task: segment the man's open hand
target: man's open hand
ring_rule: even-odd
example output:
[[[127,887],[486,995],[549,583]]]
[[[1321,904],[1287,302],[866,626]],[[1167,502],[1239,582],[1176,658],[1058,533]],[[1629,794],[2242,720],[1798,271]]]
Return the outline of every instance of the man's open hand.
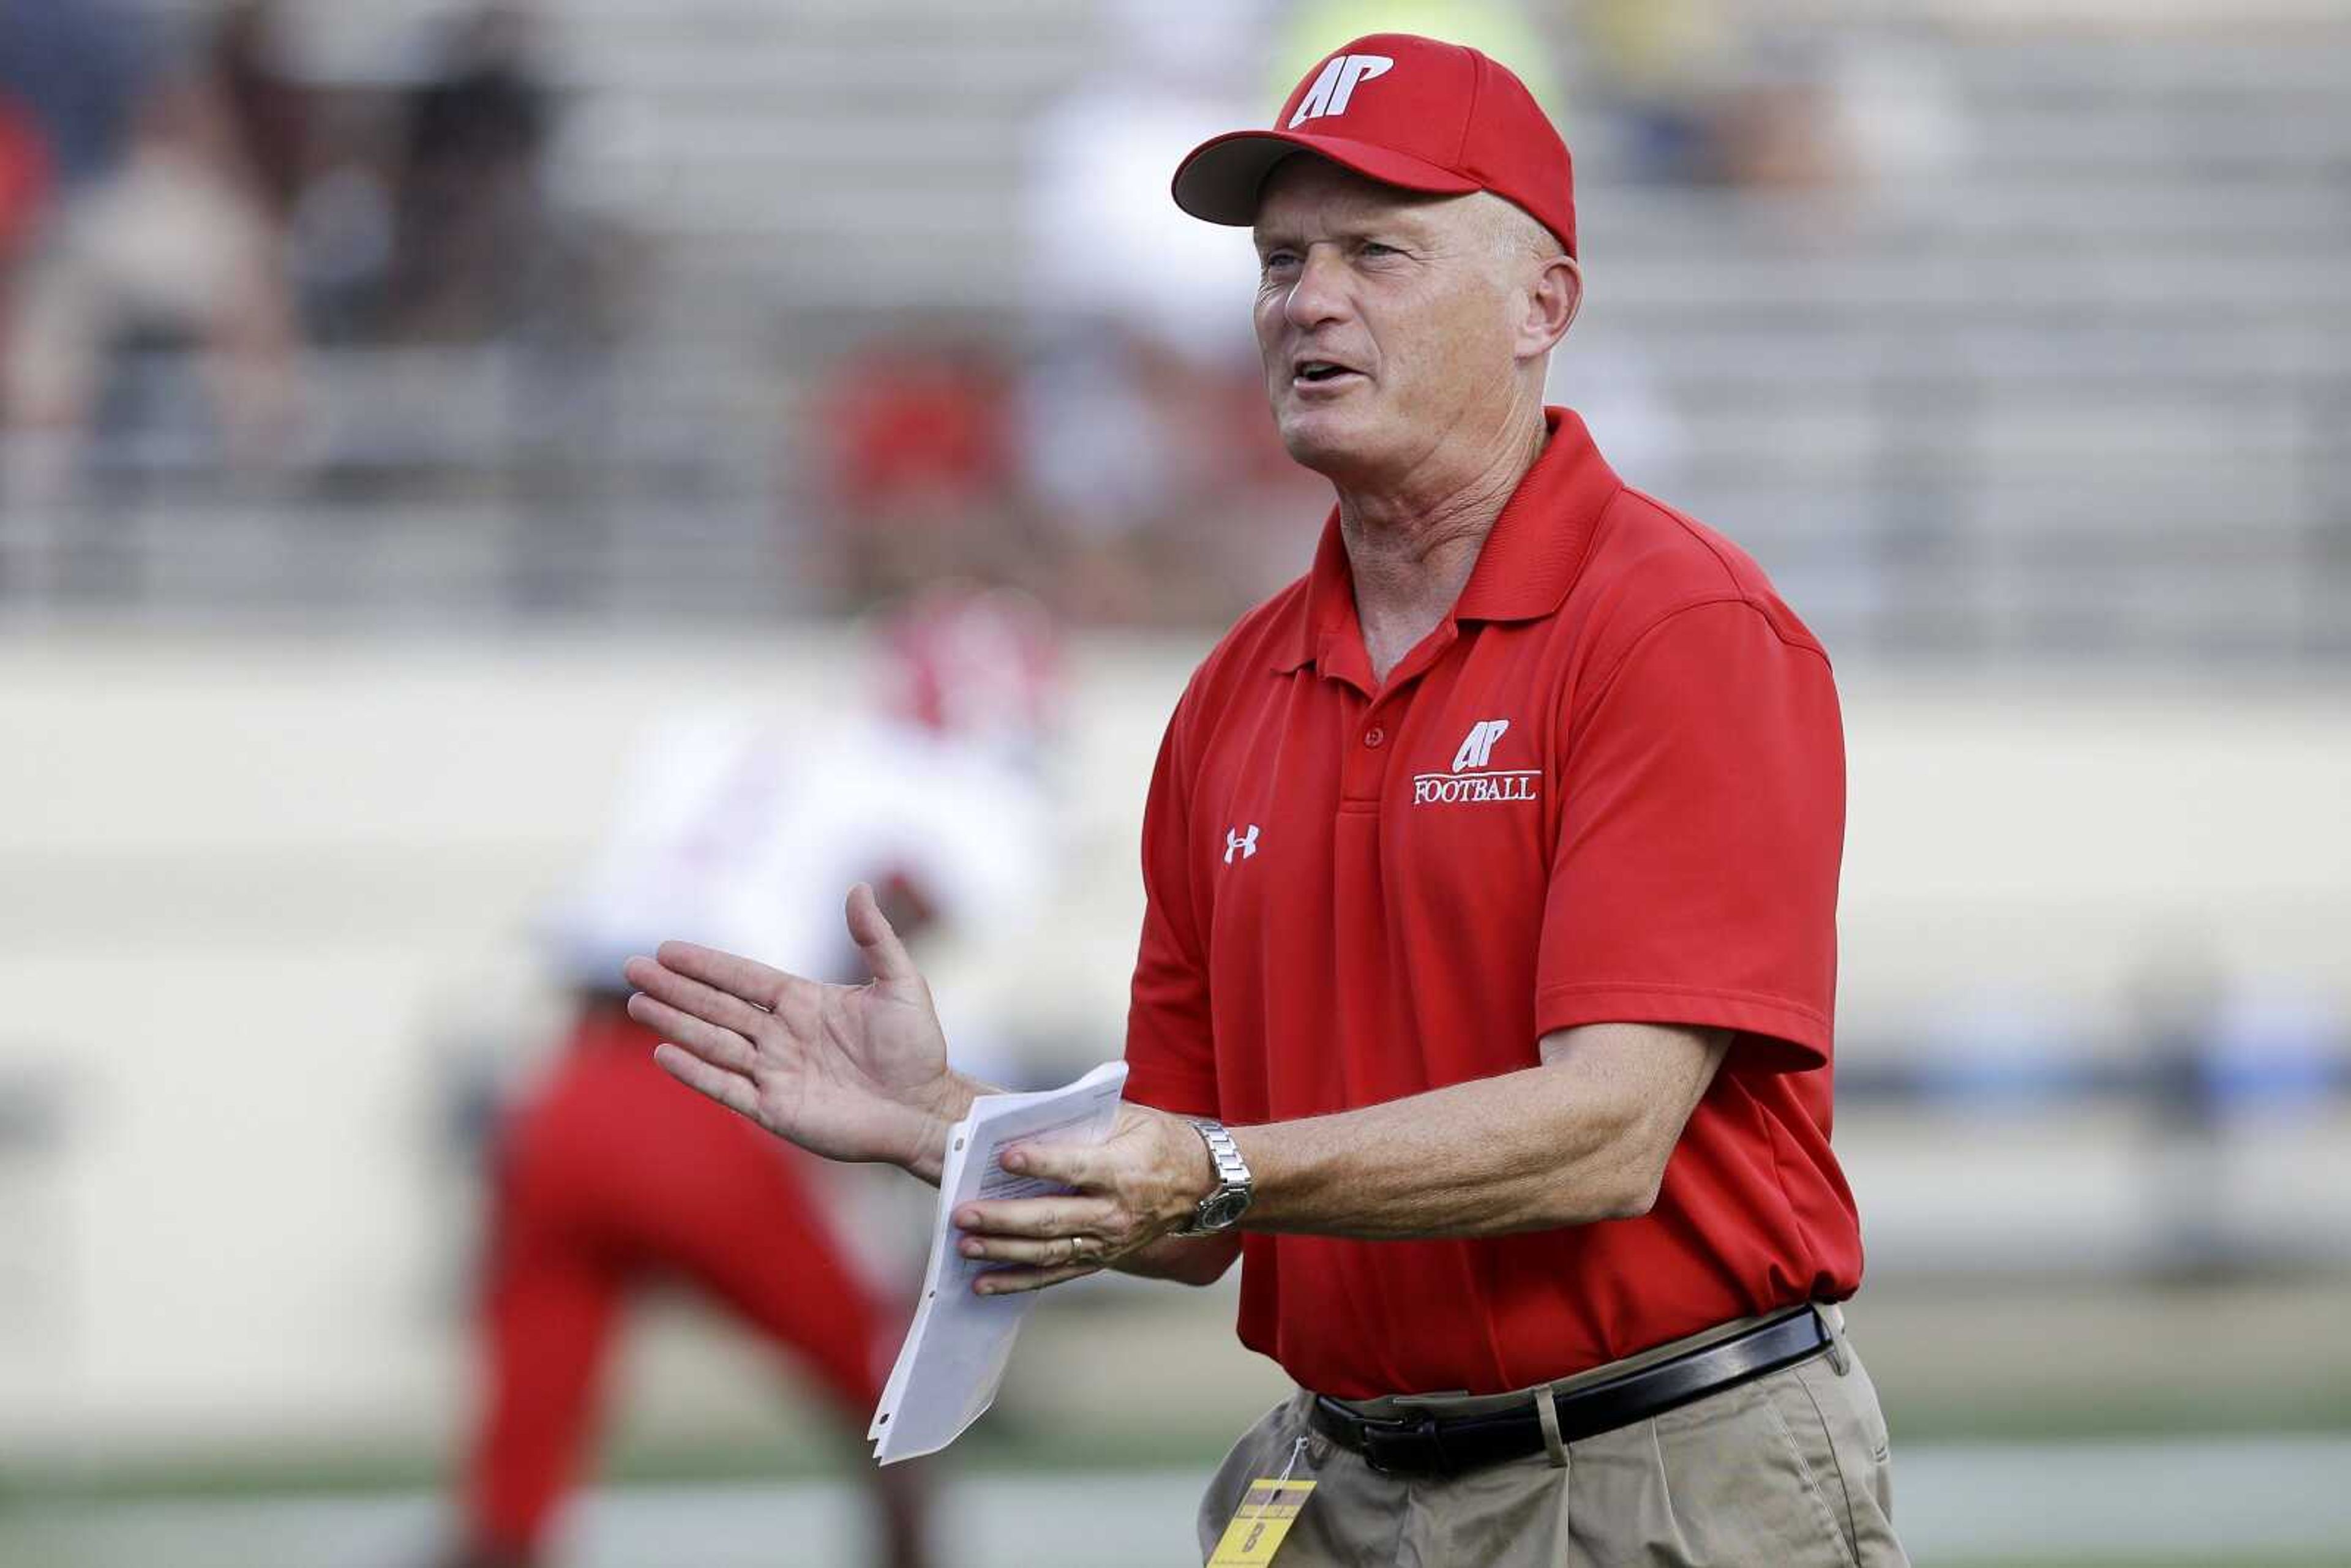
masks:
[[[944,1039],[928,988],[864,883],[850,891],[845,920],[873,978],[862,987],[827,984],[788,974],[744,957],[684,942],[664,943],[655,957],[632,957],[623,973],[638,992],[628,1004],[631,1016],[664,1038],[654,1057],[674,1077],[814,1154],[843,1161],[886,1161],[936,1181],[946,1129],[968,1109],[972,1088],[949,1070]]]

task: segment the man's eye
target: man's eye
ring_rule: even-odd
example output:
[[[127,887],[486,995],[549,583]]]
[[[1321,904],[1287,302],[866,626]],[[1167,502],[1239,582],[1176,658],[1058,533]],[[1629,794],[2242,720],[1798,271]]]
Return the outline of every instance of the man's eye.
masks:
[[[1359,255],[1368,257],[1377,258],[1397,256],[1403,254],[1399,249],[1381,243],[1365,241],[1361,246]]]
[[[1268,274],[1286,269],[1296,265],[1297,259],[1293,252],[1275,251],[1267,254],[1262,259],[1261,267]]]

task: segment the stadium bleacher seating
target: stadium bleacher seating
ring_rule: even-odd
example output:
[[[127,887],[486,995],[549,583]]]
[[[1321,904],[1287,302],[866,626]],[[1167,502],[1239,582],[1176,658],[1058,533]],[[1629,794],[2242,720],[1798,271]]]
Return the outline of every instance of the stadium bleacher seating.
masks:
[[[2270,31],[2005,32],[1948,38],[1936,50],[1965,126],[1964,152],[1929,180],[1861,190],[1765,194],[1637,182],[1595,132],[1581,164],[1592,304],[1567,354],[1634,366],[1681,427],[1677,451],[1635,478],[1748,542],[1834,644],[1943,658],[2081,653],[2313,661],[2351,653],[2351,27]],[[551,437],[595,482],[563,486],[560,506],[512,499],[530,484],[405,486],[395,504],[332,494],[300,505],[353,514],[342,528],[289,523],[287,500],[181,491],[169,528],[117,525],[151,555],[138,577],[151,597],[239,591],[256,605],[320,591],[391,611],[427,582],[499,612],[517,553],[569,555],[547,602],[752,616],[807,607],[791,546],[811,499],[778,460],[805,377],[846,346],[914,312],[1018,341],[1025,127],[1099,57],[1098,9],[1068,0],[962,5],[570,0],[548,7],[552,70],[571,108],[559,174],[566,192],[650,235],[658,262],[626,353],[593,415]],[[472,356],[345,356],[319,372],[319,449],[338,470],[508,471],[538,387],[511,350]],[[258,579],[174,558],[246,534],[285,570]],[[383,38],[398,6],[333,7],[343,35]],[[74,530],[16,518],[5,538],[33,552]],[[19,567],[0,593],[37,592],[44,574]]]

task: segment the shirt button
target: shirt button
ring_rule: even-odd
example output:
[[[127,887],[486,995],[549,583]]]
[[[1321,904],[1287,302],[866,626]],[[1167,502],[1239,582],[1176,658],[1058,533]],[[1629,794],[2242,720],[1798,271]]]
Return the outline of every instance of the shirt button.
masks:
[[[1374,726],[1365,732],[1363,738],[1365,747],[1376,748],[1384,744],[1385,737],[1383,727]]]

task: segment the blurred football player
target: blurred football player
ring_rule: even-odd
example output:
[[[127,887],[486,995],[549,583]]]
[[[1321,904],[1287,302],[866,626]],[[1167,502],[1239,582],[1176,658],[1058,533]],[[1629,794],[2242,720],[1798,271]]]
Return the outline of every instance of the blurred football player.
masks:
[[[797,1361],[853,1431],[878,1404],[897,1331],[828,1218],[811,1160],[673,1080],[653,1062],[656,1038],[626,1015],[623,958],[675,932],[823,974],[857,969],[830,890],[867,880],[901,932],[971,924],[998,935],[1015,928],[1040,901],[1044,798],[1032,767],[1055,690],[1053,639],[1040,612],[1009,595],[938,591],[883,628],[881,716],[793,723],[745,712],[694,713],[658,726],[635,753],[604,841],[576,891],[552,914],[545,936],[578,1003],[565,1050],[499,1126],[494,1159],[494,1206],[480,1306],[486,1395],[467,1469],[463,1537],[447,1562],[468,1568],[536,1563],[595,1426],[600,1386],[622,1309],[638,1291],[671,1280],[690,1285]],[[895,1568],[925,1563],[920,1468],[892,1467],[871,1476],[883,1562]]]

